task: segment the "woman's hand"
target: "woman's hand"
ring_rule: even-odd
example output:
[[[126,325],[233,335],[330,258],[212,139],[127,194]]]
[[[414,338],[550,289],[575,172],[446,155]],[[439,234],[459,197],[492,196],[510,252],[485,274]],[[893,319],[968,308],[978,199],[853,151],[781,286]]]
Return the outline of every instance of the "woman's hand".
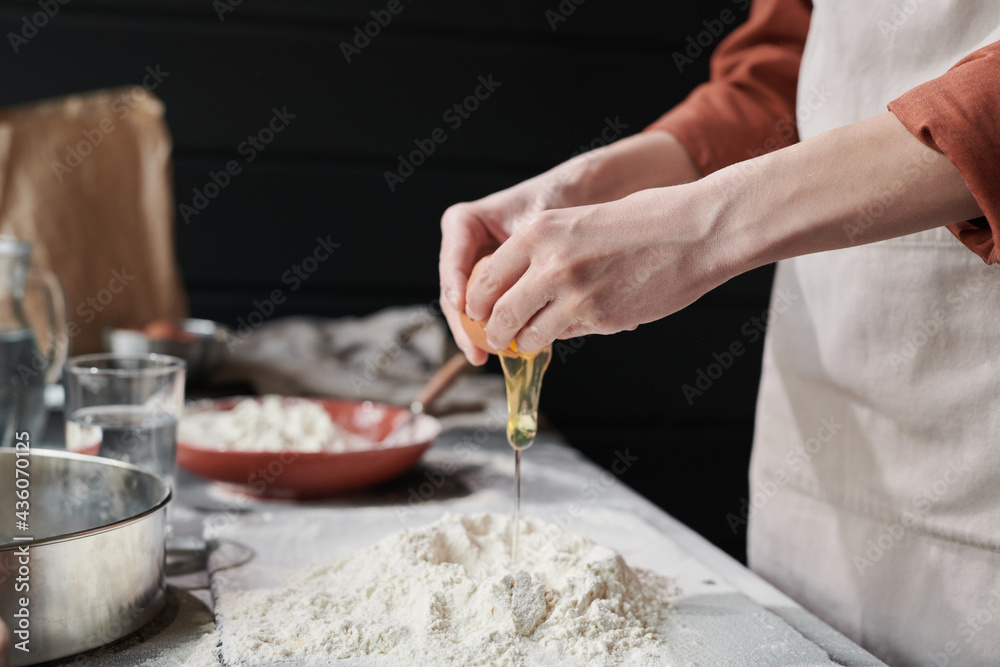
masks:
[[[532,216],[509,237],[482,266],[476,279],[469,289],[465,312],[473,319],[488,320],[485,329],[490,346],[501,350],[514,340],[521,351],[533,352],[557,339],[594,333],[608,334],[631,329],[681,309],[732,276],[724,253],[727,246],[715,223],[710,200],[694,185],[646,190],[607,204],[546,211]]]
[[[457,343],[473,365],[482,365],[489,355],[473,345],[461,326],[458,313],[466,308],[465,299],[468,277],[479,258],[494,251],[522,226],[534,220],[542,212],[615,200],[640,190],[695,180],[699,175],[685,148],[667,132],[648,132],[623,139],[615,143],[575,157],[543,174],[476,201],[456,204],[447,210],[442,219],[442,241],[439,263],[441,290],[441,306]]]
[[[509,238],[511,233],[530,213],[561,205],[568,199],[565,185],[559,180],[544,182],[540,176],[474,202],[456,204],[447,209],[442,218],[442,241],[439,260],[439,270],[441,286],[441,306],[456,341],[471,363],[478,365],[485,363],[488,354],[473,344],[461,325],[458,313],[465,308],[465,297],[467,282],[473,266],[479,258],[492,252]]]

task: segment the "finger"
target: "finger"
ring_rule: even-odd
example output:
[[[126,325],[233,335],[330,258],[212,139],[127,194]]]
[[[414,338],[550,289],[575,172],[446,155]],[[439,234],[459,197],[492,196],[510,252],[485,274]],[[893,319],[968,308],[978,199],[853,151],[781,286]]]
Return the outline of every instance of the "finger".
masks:
[[[560,340],[566,340],[588,335],[588,331],[584,331],[583,323],[578,319],[576,319],[556,338]]]
[[[526,254],[519,251],[516,245],[508,242],[500,246],[495,253],[481,264],[477,275],[466,291],[465,312],[471,319],[479,321],[492,319],[494,305],[501,296],[514,285],[529,267],[530,259]],[[514,335],[511,331],[511,336],[507,340],[508,344]]]
[[[457,310],[464,308],[464,293],[469,273],[475,260],[475,245],[470,242],[472,235],[466,224],[462,224],[453,217],[449,220],[447,216],[442,220],[442,240],[439,258],[439,273],[442,304],[447,303]]]
[[[530,320],[555,297],[543,291],[546,286],[534,276],[538,273],[529,270],[509,289],[496,301],[485,327],[488,344],[496,349],[505,349]]]
[[[518,350],[532,355],[556,340],[563,337],[563,333],[572,329],[577,326],[572,320],[571,315],[561,301],[552,300],[539,309],[515,337],[515,342]]]
[[[450,329],[457,345],[472,365],[477,366],[483,365],[487,361],[489,354],[474,345],[462,325],[457,311],[447,303],[442,302],[442,309]]]
[[[449,208],[441,218],[442,240],[439,256],[439,273],[442,302],[449,303],[457,310],[464,310],[464,297],[469,275],[476,260],[485,253],[484,246],[488,246],[487,232],[480,223],[474,210],[468,204],[459,204]]]
[[[460,286],[468,284],[468,276],[467,272],[461,269],[451,269],[443,267],[439,267],[440,281],[440,299],[443,309],[446,305],[456,311],[464,310],[465,304],[465,297],[464,290]]]

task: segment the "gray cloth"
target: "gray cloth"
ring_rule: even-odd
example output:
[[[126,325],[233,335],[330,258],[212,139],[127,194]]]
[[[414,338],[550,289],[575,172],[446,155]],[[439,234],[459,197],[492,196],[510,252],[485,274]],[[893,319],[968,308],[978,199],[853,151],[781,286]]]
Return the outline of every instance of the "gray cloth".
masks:
[[[251,332],[239,330],[230,343],[231,357],[217,377],[221,380],[240,380],[249,382],[259,394],[303,395],[324,396],[353,400],[371,400],[407,406],[431,376],[456,349],[445,325],[427,305],[387,309],[366,317],[323,318],[291,317],[266,322]],[[495,376],[467,376],[460,379],[434,403],[438,413],[459,410],[465,407],[480,407],[489,399],[503,394],[502,379]]]

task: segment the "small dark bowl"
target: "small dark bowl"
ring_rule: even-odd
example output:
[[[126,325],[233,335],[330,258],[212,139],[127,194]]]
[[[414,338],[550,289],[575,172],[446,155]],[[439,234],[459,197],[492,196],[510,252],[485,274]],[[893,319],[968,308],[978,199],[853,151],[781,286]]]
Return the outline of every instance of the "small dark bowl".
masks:
[[[102,328],[102,341],[105,351],[113,353],[130,354],[141,354],[154,353],[171,355],[184,359],[187,363],[187,382],[194,384],[199,384],[209,379],[211,375],[225,360],[228,355],[227,339],[231,335],[231,331],[223,325],[209,320],[197,319],[185,319],[172,321],[177,329],[193,336],[193,340],[150,339],[141,329],[108,327]]]

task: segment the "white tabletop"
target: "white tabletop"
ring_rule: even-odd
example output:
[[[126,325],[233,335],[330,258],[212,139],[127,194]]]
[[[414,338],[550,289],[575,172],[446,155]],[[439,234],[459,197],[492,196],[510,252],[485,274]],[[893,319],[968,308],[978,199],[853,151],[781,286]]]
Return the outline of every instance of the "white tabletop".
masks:
[[[467,420],[452,421],[418,468],[393,483],[351,498],[305,503],[250,500],[219,485],[179,472],[176,485],[177,501],[173,513],[178,536],[191,538],[192,551],[171,555],[167,610],[146,628],[107,647],[56,664],[104,667],[177,665],[204,652],[204,644],[216,642],[214,597],[226,592],[277,584],[284,573],[320,558],[343,557],[401,528],[427,524],[446,512],[511,511],[513,495],[513,454],[500,429],[479,427]],[[686,630],[669,662],[685,664],[836,665],[855,666],[883,664],[658,507],[551,435],[543,433],[524,455],[523,513],[563,524],[621,552],[628,563],[677,577],[686,593],[675,603],[678,621]],[[609,456],[620,451],[624,461],[643,455],[622,442],[608,445]]]

